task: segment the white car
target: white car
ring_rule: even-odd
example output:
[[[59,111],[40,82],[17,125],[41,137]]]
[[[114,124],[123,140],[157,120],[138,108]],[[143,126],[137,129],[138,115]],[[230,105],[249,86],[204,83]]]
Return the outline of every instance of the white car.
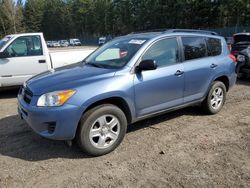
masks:
[[[98,41],[98,45],[101,46],[107,42],[107,38],[105,37],[100,37]]]
[[[82,45],[80,41],[81,40],[74,38],[76,39],[70,39],[70,45],[73,46],[81,46]]]
[[[75,63],[81,61],[92,52],[94,51],[94,48],[88,49],[87,50],[81,49],[72,51],[61,51],[49,52],[45,41],[42,33],[26,33],[24,34],[19,34],[9,35],[0,40],[0,88],[3,87],[22,85],[26,80],[35,75],[48,70],[52,70],[55,68]]]
[[[52,42],[51,41],[47,41],[47,43],[46,41],[47,47],[51,47],[52,46]]]
[[[69,42],[66,40],[60,40],[59,43],[61,47],[68,47],[69,46]]]
[[[54,47],[60,47],[61,46],[59,42],[57,41],[52,41],[51,44],[52,42],[51,46]]]

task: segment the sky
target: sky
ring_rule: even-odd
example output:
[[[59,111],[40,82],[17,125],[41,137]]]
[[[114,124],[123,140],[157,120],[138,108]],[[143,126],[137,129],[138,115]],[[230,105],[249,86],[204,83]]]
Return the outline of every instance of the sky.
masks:
[[[27,2],[25,1],[27,0],[22,0],[23,3]],[[13,0],[16,2],[17,2],[17,0]]]

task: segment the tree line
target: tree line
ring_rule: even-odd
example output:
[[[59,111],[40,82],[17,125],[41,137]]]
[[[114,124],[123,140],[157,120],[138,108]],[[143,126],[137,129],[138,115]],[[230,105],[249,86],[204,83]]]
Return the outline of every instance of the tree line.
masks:
[[[59,39],[89,35],[93,36],[110,35],[117,35],[126,34],[134,31],[138,31],[165,28],[191,28],[195,29],[200,28],[204,29],[211,28],[221,28],[231,26],[243,26],[250,25],[250,0],[156,0],[28,0],[24,3],[20,0],[0,0],[0,36],[6,35],[11,33],[30,32],[43,32],[47,39]]]

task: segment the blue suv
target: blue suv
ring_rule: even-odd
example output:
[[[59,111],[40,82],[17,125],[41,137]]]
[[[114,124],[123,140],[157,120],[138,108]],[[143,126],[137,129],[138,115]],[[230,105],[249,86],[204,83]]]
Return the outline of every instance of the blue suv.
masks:
[[[136,33],[116,38],[100,47],[81,62],[73,65],[51,70],[38,75],[27,81],[18,94],[18,110],[20,115],[37,134],[50,139],[70,141],[76,139],[80,147],[87,153],[94,156],[102,155],[110,152],[116,148],[124,138],[128,125],[143,119],[148,118],[166,112],[192,105],[200,104],[207,114],[215,114],[221,110],[226,99],[226,94],[230,87],[234,85],[236,81],[235,64],[233,56],[230,55],[224,38],[209,32],[184,30],[168,30],[164,32]]]

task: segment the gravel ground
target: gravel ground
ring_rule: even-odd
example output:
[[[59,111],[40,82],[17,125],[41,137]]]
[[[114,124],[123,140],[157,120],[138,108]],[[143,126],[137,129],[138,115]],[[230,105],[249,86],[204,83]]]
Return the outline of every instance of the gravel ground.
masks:
[[[63,142],[46,140],[35,134],[17,115],[17,102],[16,98],[17,90],[1,91],[0,98],[0,187],[250,187],[250,80],[241,80],[228,94],[226,103],[223,109],[219,114],[211,116],[204,115],[198,107],[188,108],[154,118],[131,125],[123,143],[113,152],[105,156],[93,158],[87,156],[75,146],[69,147]]]

